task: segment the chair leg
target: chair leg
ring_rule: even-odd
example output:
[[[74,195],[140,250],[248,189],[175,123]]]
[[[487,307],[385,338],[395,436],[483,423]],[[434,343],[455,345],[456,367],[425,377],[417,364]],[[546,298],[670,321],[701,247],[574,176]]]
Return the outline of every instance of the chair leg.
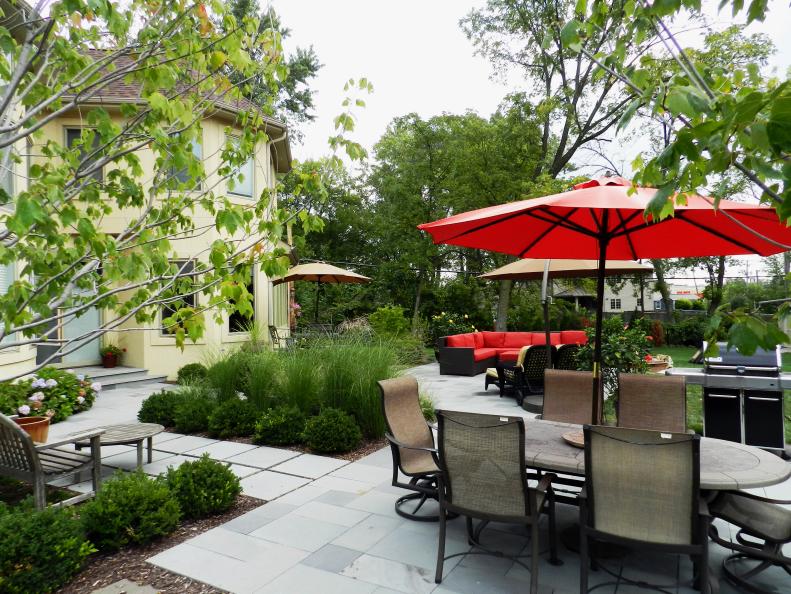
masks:
[[[554,494],[550,493],[548,503],[548,513],[550,556],[549,560],[550,564],[558,566],[564,563],[558,558],[557,551],[556,514],[555,509]]]
[[[588,590],[588,578],[589,564],[588,543],[588,539],[584,529],[580,525],[580,542],[579,546],[580,566],[580,594],[587,594]]]
[[[101,454],[100,437],[97,436],[91,439],[91,453],[93,461],[92,470],[92,487],[95,495],[99,491],[101,484],[102,477],[101,462]]]
[[[531,526],[531,567],[530,594],[537,594],[538,590],[538,565],[539,551],[538,518],[534,517]]]
[[[46,506],[46,483],[43,474],[39,474],[35,476],[34,483],[34,503],[37,510],[43,510]]]
[[[446,510],[440,506],[439,517],[439,537],[437,559],[437,564],[435,576],[435,583],[441,583],[443,575],[444,560],[445,552],[446,526]]]

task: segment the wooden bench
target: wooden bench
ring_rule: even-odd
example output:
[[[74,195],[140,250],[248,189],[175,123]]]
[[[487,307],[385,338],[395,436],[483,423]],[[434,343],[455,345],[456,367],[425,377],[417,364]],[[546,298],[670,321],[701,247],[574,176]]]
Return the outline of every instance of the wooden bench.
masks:
[[[43,509],[46,505],[46,483],[55,479],[75,474],[86,469],[92,469],[92,491],[63,501],[56,505],[70,505],[90,498],[98,491],[101,481],[101,465],[100,436],[105,430],[101,428],[69,435],[62,439],[42,444],[35,443],[30,436],[10,418],[0,414],[0,475],[12,477],[32,484],[34,489],[34,501],[37,509]],[[90,441],[90,454],[78,452],[73,448],[63,447],[79,441]]]

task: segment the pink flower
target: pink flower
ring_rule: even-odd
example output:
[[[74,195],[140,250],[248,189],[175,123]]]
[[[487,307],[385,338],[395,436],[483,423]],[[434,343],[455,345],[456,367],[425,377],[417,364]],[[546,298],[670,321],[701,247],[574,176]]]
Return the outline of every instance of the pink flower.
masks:
[[[23,405],[18,408],[18,413],[22,415],[27,415],[30,413],[31,409],[28,405]]]

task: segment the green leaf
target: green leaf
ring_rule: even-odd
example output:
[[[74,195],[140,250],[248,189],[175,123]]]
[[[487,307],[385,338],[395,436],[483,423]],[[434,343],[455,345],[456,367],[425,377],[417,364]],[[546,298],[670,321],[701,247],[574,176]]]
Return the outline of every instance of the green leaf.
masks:
[[[561,41],[564,46],[575,52],[581,50],[581,40],[579,34],[579,28],[581,27],[581,23],[577,19],[572,19],[561,29]]]
[[[575,8],[575,14],[577,15],[584,16],[587,11],[587,0],[577,0]]]
[[[767,124],[767,133],[770,144],[774,150],[780,153],[791,151],[791,94],[786,94],[777,98],[772,106],[768,123]]]

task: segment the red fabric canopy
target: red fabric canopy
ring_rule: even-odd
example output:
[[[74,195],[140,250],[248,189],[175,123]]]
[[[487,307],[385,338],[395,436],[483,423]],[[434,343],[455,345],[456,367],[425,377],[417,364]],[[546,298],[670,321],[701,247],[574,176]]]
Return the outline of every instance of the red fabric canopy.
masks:
[[[644,216],[644,211],[657,190],[638,187],[635,194],[629,195],[631,183],[621,178],[604,178],[579,184],[568,192],[471,211],[419,226],[423,230],[431,234],[435,243],[443,243],[507,253],[521,258],[598,259],[600,238],[607,237],[606,258],[611,259],[661,258],[748,254],[770,255],[786,250],[791,244],[791,229],[779,220],[775,210],[771,207],[721,200],[717,211],[713,207],[713,200],[695,195],[688,196],[686,205],[676,205],[674,215],[658,222]],[[752,230],[772,241],[760,238]]]

